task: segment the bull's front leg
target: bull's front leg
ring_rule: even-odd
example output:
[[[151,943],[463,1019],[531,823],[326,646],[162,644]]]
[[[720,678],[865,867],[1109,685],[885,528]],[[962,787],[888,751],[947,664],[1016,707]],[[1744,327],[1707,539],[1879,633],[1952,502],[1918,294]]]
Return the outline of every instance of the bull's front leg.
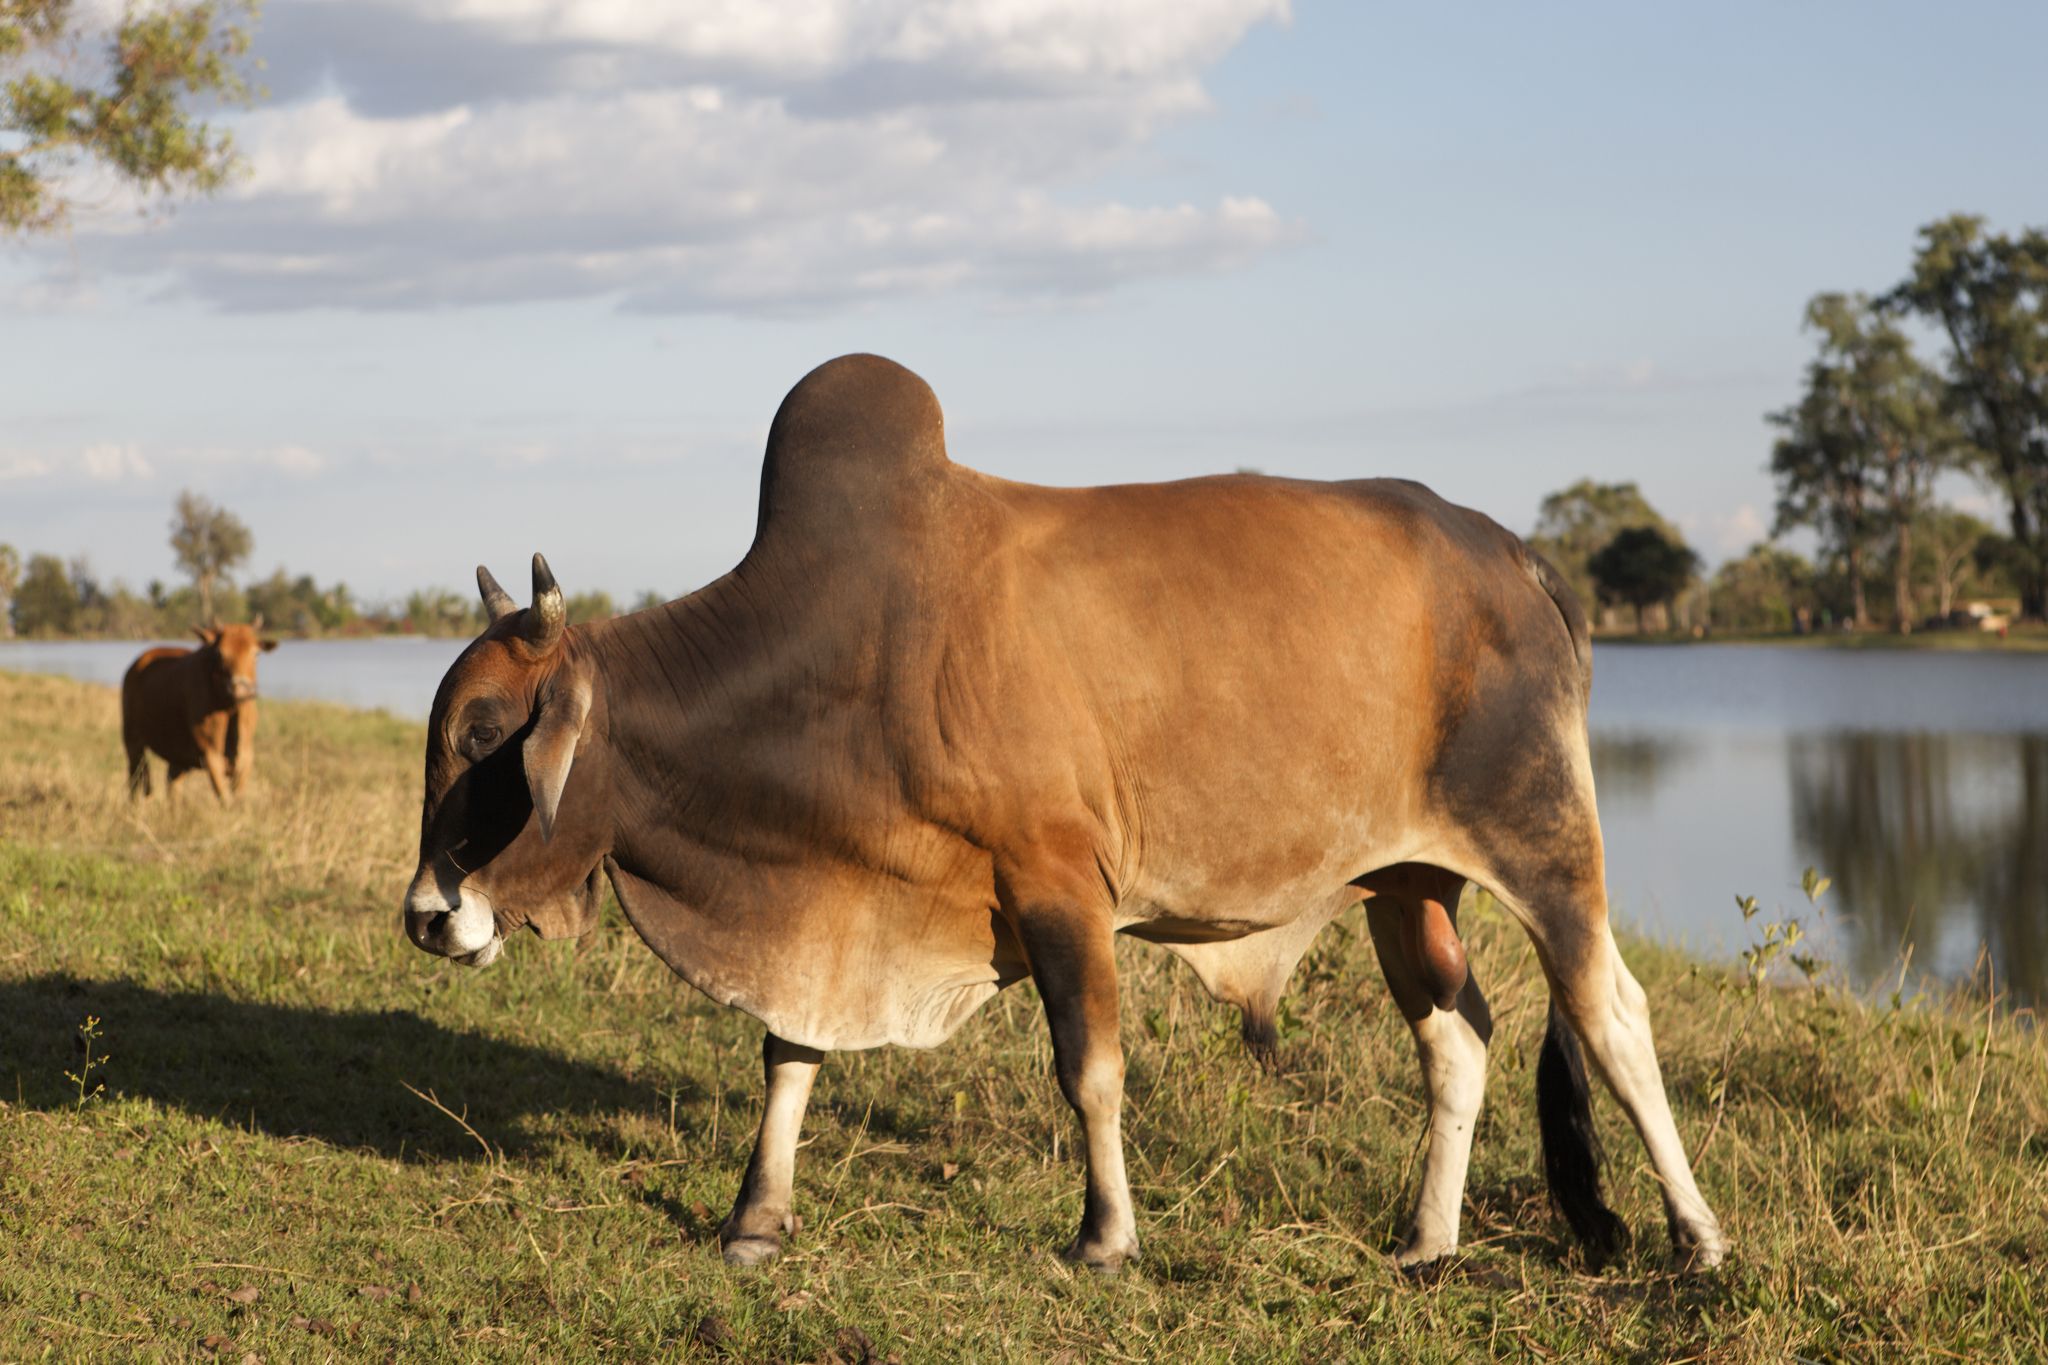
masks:
[[[230,781],[225,757],[219,751],[209,748],[203,751],[203,761],[215,795],[221,804],[227,804],[231,794]]]
[[[1019,888],[1020,894],[1004,897],[1047,1013],[1059,1085],[1082,1127],[1087,1164],[1085,1201],[1080,1229],[1065,1257],[1105,1273],[1113,1273],[1140,1253],[1126,1172],[1120,1122],[1124,1069],[1111,918],[1107,907],[1087,908],[1083,890],[1071,898],[1035,896]]]
[[[794,1162],[803,1113],[823,1055],[820,1051],[788,1042],[769,1032],[764,1039],[763,1053],[766,1090],[764,1112],[757,1142],[732,1211],[718,1233],[727,1263],[751,1266],[768,1263],[780,1253],[785,1235],[794,1232],[792,1212]]]
[[[244,702],[238,705],[233,721],[232,758],[229,765],[232,792],[240,795],[253,770],[253,739],[256,713],[255,702]]]

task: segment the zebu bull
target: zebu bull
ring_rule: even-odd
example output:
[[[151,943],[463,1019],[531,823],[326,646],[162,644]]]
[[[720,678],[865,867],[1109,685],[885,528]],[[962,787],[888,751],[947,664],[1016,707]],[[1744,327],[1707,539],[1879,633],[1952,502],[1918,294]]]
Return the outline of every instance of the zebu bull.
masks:
[[[526,609],[478,570],[491,624],[441,682],[429,719],[420,864],[404,905],[407,934],[421,948],[481,967],[522,926],[555,938],[593,927],[604,873],[640,937],[684,979],[765,1024],[766,1106],[757,1144],[721,1240],[729,1261],[765,1261],[790,1229],[793,1163],[807,1092],[828,1050],[939,1043],[1000,988],[1029,974],[1044,997],[1060,1086],[1085,1132],[1087,1201],[1071,1258],[1112,1270],[1139,1250],[1119,1128],[1123,1068],[1112,935],[1126,932],[1172,950],[1264,1040],[1292,968],[1321,926],[1361,899],[1391,993],[1414,1030],[1430,1103],[1430,1138],[1413,1227],[1396,1260],[1415,1267],[1452,1252],[1492,1024],[1452,922],[1466,880],[1488,887],[1531,936],[1554,993],[1538,1081],[1546,1168],[1560,1209],[1596,1255],[1627,1236],[1599,1193],[1579,1041],[1646,1141],[1682,1263],[1712,1265],[1726,1242],[1695,1185],[1663,1092],[1645,1001],[1610,937],[1585,724],[1591,656],[1582,609],[1549,567],[1493,522],[1404,481],[1317,483],[1249,475],[1082,490],[997,480],[948,461],[937,399],[917,376],[881,358],[851,355],[814,370],[783,401],[768,438],[756,540],[736,569],[685,599],[600,624],[566,629],[562,592],[538,554]]]
[[[146,755],[152,750],[166,761],[166,796],[179,777],[197,768],[206,771],[216,797],[223,802],[242,789],[254,767],[254,735],[257,718],[257,665],[259,654],[277,648],[277,640],[260,636],[264,618],[259,614],[248,624],[194,626],[199,648],[161,647],[145,650],[131,665],[122,682],[122,719],[130,798],[148,795],[152,787]]]

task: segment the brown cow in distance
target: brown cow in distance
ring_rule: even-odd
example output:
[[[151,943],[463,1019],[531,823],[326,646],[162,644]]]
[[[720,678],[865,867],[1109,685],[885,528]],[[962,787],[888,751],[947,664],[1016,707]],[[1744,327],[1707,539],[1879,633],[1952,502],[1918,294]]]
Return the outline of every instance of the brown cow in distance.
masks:
[[[765,1261],[791,1231],[793,1166],[806,1098],[825,1051],[941,1042],[997,990],[1030,975],[1046,1008],[1059,1087],[1081,1121],[1087,1163],[1084,1211],[1070,1257],[1110,1271],[1139,1250],[1120,1127],[1124,1071],[1113,935],[1124,932],[1172,950],[1262,1038],[1296,962],[1323,925],[1361,901],[1391,995],[1414,1030],[1431,1128],[1412,1230],[1395,1259],[1416,1268],[1453,1251],[1492,1025],[1452,919],[1467,881],[1489,888],[1532,938],[1553,992],[1537,1083],[1546,1172],[1559,1209],[1597,1256],[1627,1236],[1601,1198],[1583,1060],[1588,1055],[1645,1140],[1681,1264],[1714,1265],[1727,1242],[1696,1186],[1663,1090],[1645,998],[1611,938],[1586,726],[1592,657],[1582,608],[1553,570],[1495,523],[1403,480],[1321,482],[1243,475],[1105,488],[1043,488],[984,475],[949,460],[938,401],[917,375],[876,356],[848,356],[813,370],[785,399],[769,431],[755,542],[734,570],[686,598],[605,622],[567,627],[562,591],[538,554],[526,609],[478,570],[491,624],[443,677],[429,716],[419,868],[405,898],[404,928],[418,947],[482,967],[520,927],[554,938],[589,931],[608,875],[628,920],[657,955],[695,987],[763,1022],[767,1096],[758,1141],[721,1239],[729,1261]]]
[[[166,761],[166,792],[186,772],[203,768],[221,802],[241,790],[253,767],[253,737],[257,716],[257,655],[277,648],[276,639],[259,637],[263,622],[260,614],[249,624],[195,626],[199,648],[159,647],[142,652],[125,674],[122,686],[123,737],[128,761],[128,788],[131,798],[150,794],[151,782],[146,753],[153,751]]]

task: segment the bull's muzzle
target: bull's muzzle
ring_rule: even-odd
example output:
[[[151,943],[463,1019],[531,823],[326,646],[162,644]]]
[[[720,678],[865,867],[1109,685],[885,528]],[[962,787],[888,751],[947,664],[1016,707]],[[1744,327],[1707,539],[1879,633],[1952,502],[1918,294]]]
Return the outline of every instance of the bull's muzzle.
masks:
[[[417,888],[408,897],[403,914],[408,938],[421,949],[470,966],[487,966],[496,959],[503,946],[489,901],[468,888],[460,888],[458,904],[450,906],[438,890]]]

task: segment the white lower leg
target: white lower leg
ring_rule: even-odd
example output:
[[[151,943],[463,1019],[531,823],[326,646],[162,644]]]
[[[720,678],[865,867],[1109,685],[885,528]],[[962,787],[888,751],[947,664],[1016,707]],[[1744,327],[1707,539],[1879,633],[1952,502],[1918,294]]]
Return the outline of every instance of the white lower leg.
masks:
[[[1718,1220],[1700,1194],[1673,1119],[1655,1052],[1645,994],[1610,943],[1613,984],[1611,1009],[1595,1012],[1581,1032],[1586,1051],[1641,1135],[1662,1190],[1675,1252],[1683,1260],[1703,1267],[1719,1263],[1728,1248]]]
[[[1109,1269],[1138,1254],[1134,1208],[1129,1191],[1120,1121],[1123,1074],[1121,1056],[1099,1050],[1090,1056],[1073,1102],[1082,1124],[1087,1161],[1086,1192],[1082,1227],[1070,1252],[1071,1258]]]
[[[1396,1262],[1405,1266],[1427,1263],[1455,1251],[1475,1126],[1482,1105],[1490,1020],[1476,984],[1468,982],[1457,1011],[1432,1010],[1413,1025],[1430,1106],[1430,1131],[1413,1226],[1409,1239],[1396,1254]]]
[[[783,1235],[792,1231],[793,1169],[802,1116],[823,1054],[784,1041],[770,1034],[763,1045],[766,1092],[763,1118],[756,1144],[733,1209],[719,1233],[726,1260],[738,1264],[756,1264],[772,1258],[780,1252]]]

